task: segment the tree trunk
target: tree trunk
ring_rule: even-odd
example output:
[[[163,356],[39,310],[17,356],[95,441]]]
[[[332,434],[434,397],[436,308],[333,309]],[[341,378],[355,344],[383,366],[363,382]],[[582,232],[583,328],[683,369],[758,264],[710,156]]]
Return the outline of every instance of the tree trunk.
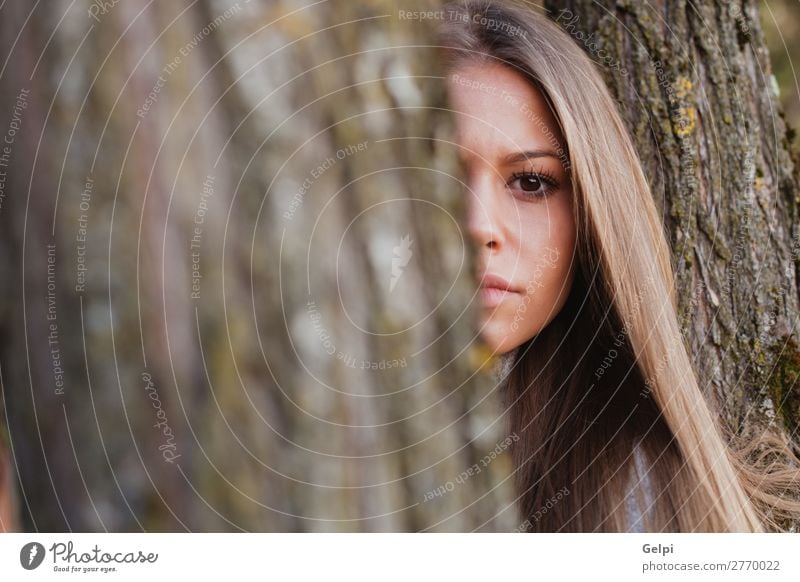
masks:
[[[654,3],[585,0],[545,1],[551,17],[593,57],[617,100],[641,157],[671,243],[676,270],[681,322],[698,370],[701,386],[720,406],[729,428],[739,433],[778,416],[792,432],[800,421],[800,354],[797,343],[800,230],[798,223],[798,161],[792,142],[795,133],[786,127],[777,97],[755,2],[735,0],[731,2],[666,0]]]
[[[23,526],[38,530],[491,531],[516,527],[506,436],[476,332],[470,257],[458,225],[463,213],[452,148],[433,138],[451,138],[448,119],[432,105],[443,105],[443,90],[426,49],[402,47],[429,44],[424,25],[400,21],[392,1],[322,3],[310,9],[295,2],[122,2],[86,13],[64,0],[36,6],[11,1],[3,9],[3,46],[11,64],[1,76],[4,123],[23,88],[30,94],[15,145],[0,220],[4,246],[0,362],[21,486]]]

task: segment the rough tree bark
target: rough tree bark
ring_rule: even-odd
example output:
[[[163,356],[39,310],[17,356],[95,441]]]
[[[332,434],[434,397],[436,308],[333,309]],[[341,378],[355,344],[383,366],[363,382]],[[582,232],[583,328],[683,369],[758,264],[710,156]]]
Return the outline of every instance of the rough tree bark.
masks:
[[[22,89],[31,93],[7,178],[0,232],[3,241],[0,358],[13,450],[19,463],[22,525],[36,530],[225,530],[298,531],[510,530],[517,525],[502,420],[475,336],[470,257],[457,224],[464,210],[452,172],[454,152],[433,137],[448,137],[448,119],[430,105],[443,104],[443,93],[425,48],[429,33],[417,22],[402,21],[388,0],[319,3],[313,8],[294,2],[121,2],[93,14],[67,0],[42,3],[7,2],[2,6],[3,48],[9,64],[2,74],[2,130]],[[56,384],[55,361],[63,372],[63,385]]]
[[[744,432],[777,416],[794,432],[800,422],[800,353],[797,340],[800,227],[798,223],[798,158],[793,148],[794,132],[784,124],[755,2],[735,0],[731,2],[666,0],[647,2],[579,0],[548,0],[545,4],[552,19],[575,38],[596,61],[618,101],[643,162],[671,242],[677,274],[680,318],[705,391],[721,405],[726,421],[733,431]]]

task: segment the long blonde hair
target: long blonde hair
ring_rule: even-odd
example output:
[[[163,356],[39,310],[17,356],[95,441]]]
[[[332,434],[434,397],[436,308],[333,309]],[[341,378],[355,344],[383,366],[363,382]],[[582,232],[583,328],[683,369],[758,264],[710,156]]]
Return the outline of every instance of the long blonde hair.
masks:
[[[630,527],[626,505],[633,494],[645,510],[641,526],[645,531],[777,531],[800,514],[800,503],[793,499],[800,488],[794,445],[783,433],[769,432],[736,448],[701,392],[678,322],[670,251],[651,192],[635,150],[613,100],[594,64],[567,34],[537,11],[507,2],[468,0],[445,5],[440,41],[449,70],[471,62],[501,63],[518,71],[541,91],[558,121],[568,149],[577,229],[576,274],[566,305],[544,330],[516,350],[514,363],[504,385],[509,412],[509,430],[519,436],[512,449],[519,500],[526,531],[627,531]],[[644,499],[641,489],[629,485],[645,478],[652,486],[653,499]],[[637,447],[646,463],[637,463],[633,452]],[[601,366],[612,355],[613,365]]]

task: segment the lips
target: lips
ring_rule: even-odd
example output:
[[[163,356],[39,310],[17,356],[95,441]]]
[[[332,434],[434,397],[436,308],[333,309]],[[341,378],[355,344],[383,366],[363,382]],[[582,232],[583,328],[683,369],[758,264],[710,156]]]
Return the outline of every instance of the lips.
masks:
[[[481,278],[480,291],[481,300],[484,307],[490,308],[495,307],[512,295],[518,294],[518,292],[510,283],[500,276],[492,274],[486,274]]]

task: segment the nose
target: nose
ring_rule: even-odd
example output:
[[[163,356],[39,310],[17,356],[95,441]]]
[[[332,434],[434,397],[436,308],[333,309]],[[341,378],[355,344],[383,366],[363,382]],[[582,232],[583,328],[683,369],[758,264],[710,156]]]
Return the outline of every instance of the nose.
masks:
[[[496,198],[493,194],[490,184],[486,181],[471,184],[468,194],[468,232],[479,249],[487,248],[491,250],[499,250],[501,242],[501,234],[496,214]]]

